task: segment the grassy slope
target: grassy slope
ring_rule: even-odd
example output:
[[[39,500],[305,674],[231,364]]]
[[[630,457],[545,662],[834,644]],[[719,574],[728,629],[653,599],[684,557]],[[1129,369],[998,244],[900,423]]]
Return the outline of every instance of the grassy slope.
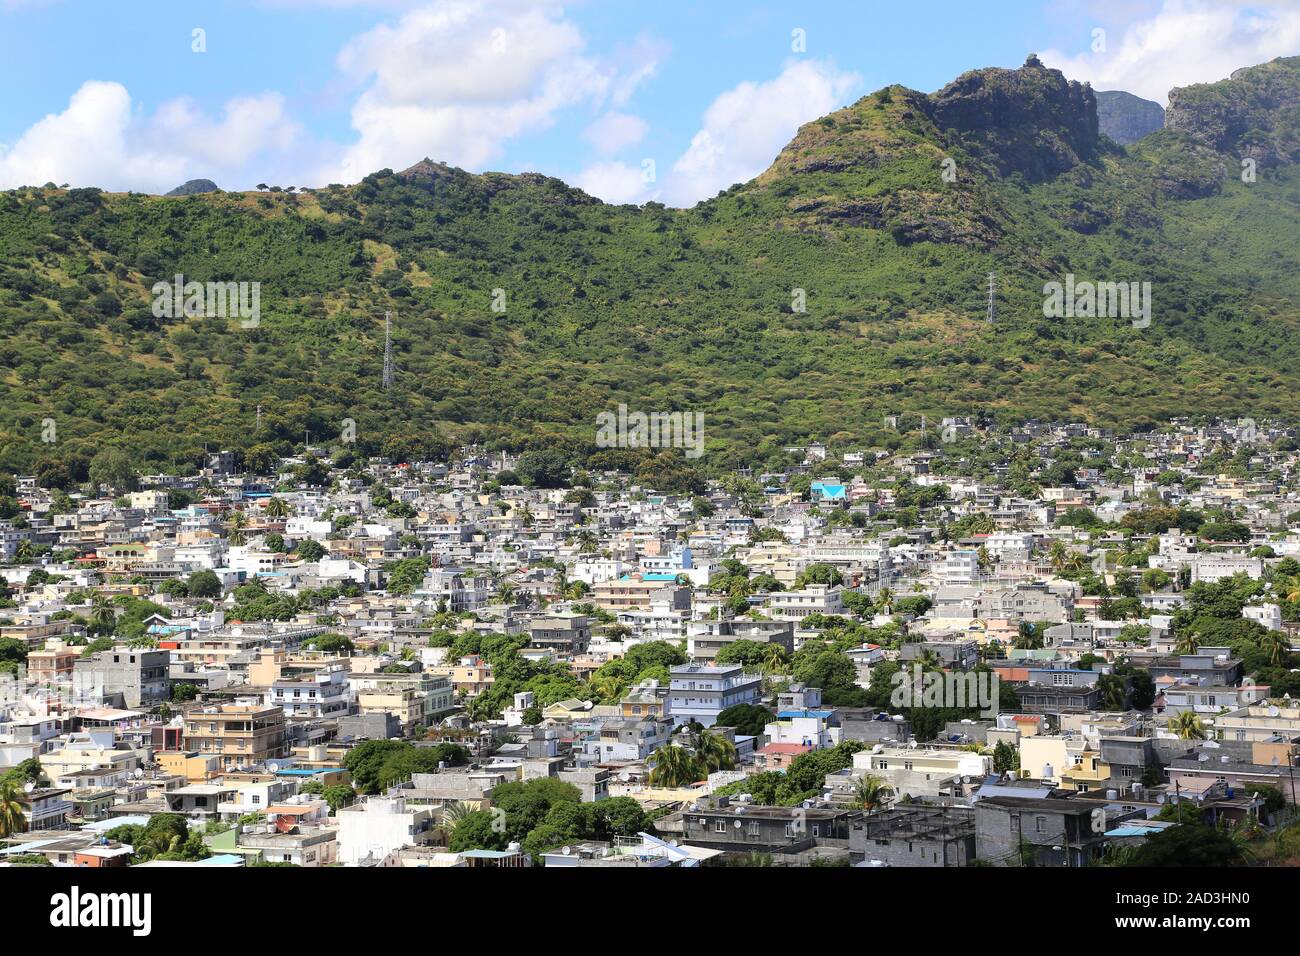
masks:
[[[470,174],[424,164],[406,178],[379,173],[354,188],[310,195],[220,194],[167,198],[29,190],[0,194],[0,467],[27,468],[39,457],[91,452],[104,443],[128,443],[148,466],[195,458],[203,443],[237,447],[336,435],[342,418],[355,418],[363,450],[418,448],[435,430],[453,437],[591,444],[596,413],[622,401],[643,409],[703,409],[714,467],[805,437],[870,442],[886,413],[901,411],[1082,419],[1137,427],[1185,412],[1263,416],[1297,414],[1300,173],[1292,164],[1270,168],[1250,187],[1215,173],[1223,188],[1202,198],[1176,199],[1162,184],[1172,170],[1205,172],[1206,156],[1166,130],[1125,152],[1109,148],[1055,177],[1000,176],[988,145],[938,128],[918,94],[895,87],[804,127],[767,173],[689,211],[605,206],[549,178]],[[1154,324],[1141,332],[1122,321],[1043,319],[1041,284],[1070,270],[1082,279],[1148,280],[1155,286]],[[154,321],[148,310],[152,282],[178,272],[189,278],[262,282],[262,327],[247,331],[231,320]],[[384,308],[394,308],[398,387],[387,397],[378,390]],[[983,323],[985,273],[999,274],[999,323]],[[52,448],[39,443],[41,420],[55,418],[62,440]],[[490,311],[493,288],[506,289],[507,313]],[[807,312],[790,311],[794,288],[807,290]],[[957,161],[957,183],[939,177],[945,156]],[[256,405],[263,404],[263,432],[252,434]]]

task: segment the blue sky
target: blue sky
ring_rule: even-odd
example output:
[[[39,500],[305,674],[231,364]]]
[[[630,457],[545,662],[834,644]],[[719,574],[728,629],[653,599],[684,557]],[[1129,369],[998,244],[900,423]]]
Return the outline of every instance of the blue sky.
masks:
[[[507,0],[120,0],[0,0],[0,188],[48,181],[160,192],[190,177],[209,177],[225,188],[352,182],[379,167],[403,168],[427,155],[475,170],[539,171],[561,177],[607,200],[690,204],[761,171],[801,124],[890,82],[933,91],[968,68],[1019,65],[1030,52],[1101,89],[1122,88],[1159,100],[1174,85],[1218,79],[1237,67],[1300,51],[1300,4],[1287,0],[994,0],[764,2],[591,0],[562,4]]]

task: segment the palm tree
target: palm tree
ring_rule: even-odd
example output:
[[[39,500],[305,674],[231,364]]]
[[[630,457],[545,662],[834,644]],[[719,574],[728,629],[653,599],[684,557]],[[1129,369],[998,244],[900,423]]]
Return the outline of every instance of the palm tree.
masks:
[[[855,786],[855,797],[864,810],[870,813],[883,806],[894,794],[893,789],[881,778],[874,776],[864,776],[859,778]]]
[[[26,821],[21,802],[21,791],[16,780],[10,778],[0,781],[0,838],[7,838],[26,829]]]
[[[95,633],[106,635],[112,633],[115,623],[115,610],[111,602],[103,594],[95,594],[92,600],[90,620]]]
[[[227,525],[227,537],[230,544],[236,546],[240,546],[246,543],[247,537],[243,529],[247,523],[247,517],[240,511],[236,511],[231,515]]]
[[[592,677],[590,683],[593,691],[604,701],[616,701],[621,697],[627,685],[624,680],[615,674],[597,672]]]
[[[765,649],[761,667],[762,673],[769,675],[781,672],[786,664],[786,654],[784,648],[778,643],[769,643]]]
[[[1057,540],[1052,542],[1048,550],[1048,554],[1052,569],[1057,572],[1064,569],[1067,557],[1067,550],[1065,544],[1061,541]]]
[[[20,564],[30,563],[34,558],[34,551],[30,539],[23,539],[18,543],[15,553],[15,559]]]
[[[705,774],[734,768],[737,754],[734,745],[724,737],[710,733],[703,726],[695,725],[699,729],[692,728],[691,748],[697,761],[705,767]]]
[[[1178,738],[1188,740],[1193,739],[1202,740],[1206,739],[1206,732],[1201,718],[1192,711],[1182,711],[1169,724],[1170,729],[1177,733]]]
[[[599,541],[596,535],[592,532],[588,530],[584,530],[578,536],[578,548],[580,553],[593,553],[599,550]]]
[[[534,514],[526,503],[517,512],[518,516],[525,527],[531,527],[534,523],[536,519]]]
[[[1276,667],[1284,666],[1284,662],[1291,651],[1290,643],[1282,632],[1270,631],[1260,639],[1260,649],[1267,654],[1270,664]]]
[[[277,497],[272,497],[267,503],[266,508],[266,512],[269,517],[277,518],[283,518],[288,516],[290,512],[290,507],[284,500]]]
[[[442,823],[452,830],[474,810],[468,804],[460,801],[455,801],[444,806],[441,816]]]
[[[687,785],[694,782],[704,775],[696,757],[688,748],[669,743],[656,750],[653,755],[654,766],[649,775],[650,786],[674,788]]]
[[[1197,635],[1189,631],[1186,631],[1178,637],[1174,649],[1176,654],[1183,655],[1191,655],[1197,653],[1200,645],[1200,640]]]

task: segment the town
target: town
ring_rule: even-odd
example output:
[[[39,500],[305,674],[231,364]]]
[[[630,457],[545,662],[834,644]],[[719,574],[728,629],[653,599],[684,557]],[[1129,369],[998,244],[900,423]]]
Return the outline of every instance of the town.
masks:
[[[892,447],[789,446],[782,471],[729,471],[686,491],[663,491],[627,473],[556,465],[552,452],[461,448],[439,462],[368,458],[320,445],[253,467],[237,452],[212,452],[198,474],[139,474],[109,448],[83,473],[59,464],[0,482],[0,867],[1052,867],[1275,864],[1300,860],[1295,778],[1300,728],[1300,429],[1260,420],[1176,420],[1155,432],[1120,434],[1082,424],[1032,422],[1005,429],[971,418],[894,417]]]

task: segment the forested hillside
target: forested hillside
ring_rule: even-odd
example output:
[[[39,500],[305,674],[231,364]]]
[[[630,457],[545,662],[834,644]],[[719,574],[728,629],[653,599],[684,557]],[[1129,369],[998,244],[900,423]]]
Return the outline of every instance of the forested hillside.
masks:
[[[880,440],[886,413],[1073,419],[1139,429],[1178,413],[1296,417],[1300,408],[1300,58],[1276,61],[1173,96],[1167,126],[1127,150],[1098,135],[1095,95],[1032,59],[1021,69],[974,71],[931,96],[892,86],[805,126],[765,173],[689,210],[605,205],[547,176],[468,173],[424,160],[404,172],[379,171],[355,186],[162,197],[47,187],[0,192],[0,469],[24,471],[54,460],[77,474],[100,447],[119,445],[146,471],[190,466],[206,446],[238,449],[259,462],[312,441],[335,445],[346,418],[355,420],[358,452],[431,455],[450,441],[563,448],[580,462],[594,451],[596,414],[624,402],[633,409],[704,412],[705,470],[775,459],[781,445],[811,438],[847,443]],[[1043,318],[1043,285],[1072,273],[1081,281],[1150,281],[1152,325],[1138,330],[1127,319]],[[150,287],[179,273],[188,280],[261,282],[261,323],[245,329],[237,318],[155,318]],[[384,310],[394,311],[395,387],[381,389]],[[985,323],[986,273],[997,274],[997,322]],[[1255,159],[1254,182],[1241,177],[1244,158]]]

